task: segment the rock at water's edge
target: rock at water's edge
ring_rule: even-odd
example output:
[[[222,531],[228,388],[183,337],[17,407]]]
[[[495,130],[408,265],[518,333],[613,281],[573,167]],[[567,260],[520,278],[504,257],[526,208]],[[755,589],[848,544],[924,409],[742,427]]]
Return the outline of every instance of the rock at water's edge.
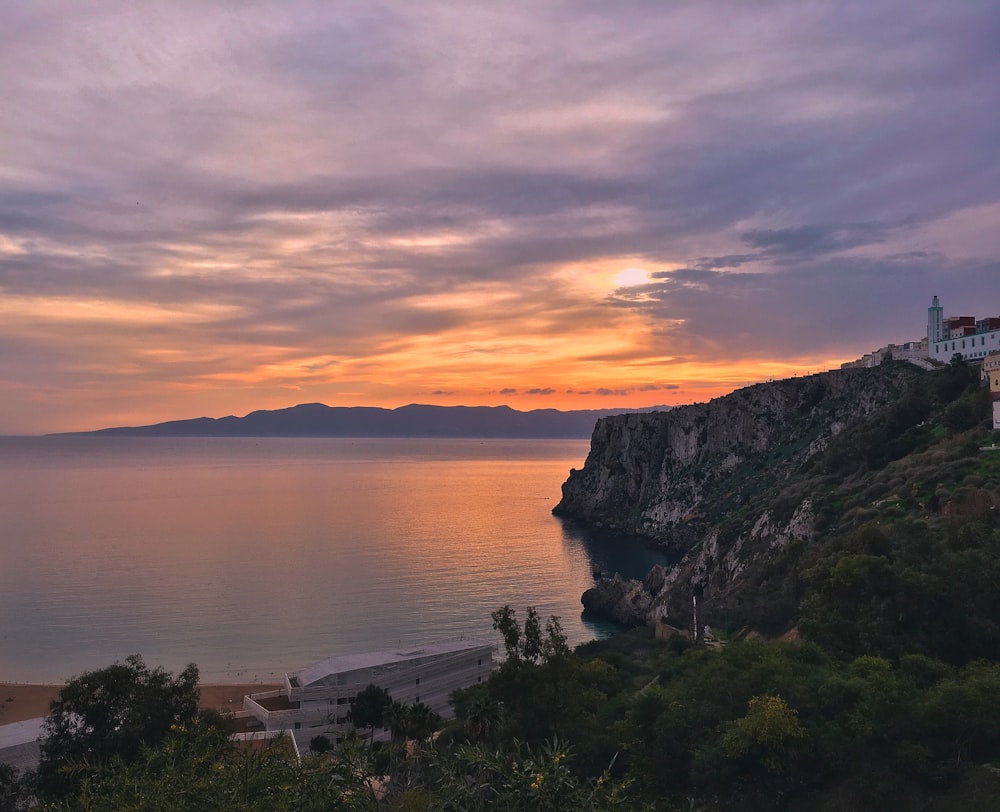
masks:
[[[642,625],[647,622],[647,614],[651,608],[653,597],[639,581],[622,579],[620,575],[615,574],[614,578],[601,581],[583,593],[581,601],[586,610],[597,613],[628,626]]]

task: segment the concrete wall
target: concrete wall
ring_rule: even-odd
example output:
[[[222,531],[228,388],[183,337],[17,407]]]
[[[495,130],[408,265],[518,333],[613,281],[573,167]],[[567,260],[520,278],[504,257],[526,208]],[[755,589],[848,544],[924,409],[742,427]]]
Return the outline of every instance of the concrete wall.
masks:
[[[1000,331],[995,331],[988,333],[982,333],[962,338],[954,338],[930,345],[929,356],[933,359],[946,363],[950,362],[953,355],[958,353],[968,360],[979,360],[994,352],[1000,351]]]

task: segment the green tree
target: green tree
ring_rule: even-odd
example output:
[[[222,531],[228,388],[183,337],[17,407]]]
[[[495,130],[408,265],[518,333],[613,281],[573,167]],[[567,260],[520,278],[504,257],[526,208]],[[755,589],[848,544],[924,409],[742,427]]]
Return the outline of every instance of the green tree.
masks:
[[[383,727],[385,711],[392,706],[392,698],[387,690],[370,683],[365,689],[358,693],[349,713],[349,717],[353,725],[358,728],[370,728],[371,740],[373,743],[375,727]]]
[[[488,683],[475,685],[468,688],[455,691],[452,696],[452,702],[456,715],[464,724],[465,735],[473,742],[491,742],[497,738],[503,726],[503,708],[501,702],[491,694]]]
[[[565,744],[552,740],[534,749],[516,741],[506,749],[495,749],[480,745],[464,745],[450,751],[431,749],[428,754],[435,778],[431,783],[427,809],[460,810],[467,812],[494,810],[524,811],[547,810],[563,812],[580,812],[586,810],[640,810],[649,808],[629,793],[629,783],[614,780],[608,769],[595,779],[581,779],[569,768],[574,756]]]
[[[727,725],[722,740],[724,750],[730,757],[737,758],[749,757],[759,762],[768,772],[779,773],[787,771],[799,754],[806,734],[796,712],[779,696],[754,696],[749,700],[747,712],[745,716]]]
[[[405,739],[408,726],[410,722],[410,707],[403,703],[393,700],[386,707],[383,714],[383,722],[390,730],[392,742],[396,742]]]
[[[0,810],[13,812],[27,808],[27,792],[23,782],[16,769],[7,764],[0,763]]]
[[[977,661],[967,665],[956,678],[940,680],[928,693],[921,720],[932,730],[934,747],[940,754],[956,767],[971,759],[993,756],[1000,750],[1000,664],[983,661]]]
[[[127,761],[136,757],[143,746],[152,746],[162,741],[172,726],[193,720],[197,715],[199,671],[192,663],[176,677],[161,668],[149,669],[139,655],[132,655],[123,663],[117,662],[107,668],[85,673],[69,682],[50,705],[50,713],[45,722],[38,776],[40,789],[46,796],[55,797],[71,794],[78,788],[81,764],[100,765],[116,758]]]
[[[175,726],[157,747],[144,747],[132,763],[115,760],[85,779],[79,796],[64,805],[45,809],[71,809],[83,812],[121,812],[125,810],[148,812],[323,812],[329,810],[367,812],[381,808],[373,788],[376,774],[371,752],[355,737],[351,737],[331,755],[306,755],[300,763],[286,738],[266,740],[261,747],[246,748],[235,745],[226,731],[210,720],[199,718],[190,723]]]
[[[544,636],[539,616],[535,607],[527,607],[527,614],[522,631],[517,619],[516,611],[507,604],[491,614],[494,629],[500,632],[503,639],[509,667],[517,668],[523,663],[532,664],[547,663],[553,658],[566,656],[570,653],[565,634],[558,617],[550,616],[545,625]]]
[[[540,621],[535,607],[528,607],[524,628],[523,640],[521,652],[522,659],[531,663],[537,663],[543,654],[543,645]]]
[[[420,742],[428,740],[441,726],[441,717],[421,701],[408,708],[406,731],[408,737]]]
[[[333,749],[333,744],[330,739],[330,738],[324,735],[317,735],[311,739],[309,747],[310,751],[317,754],[321,754],[329,752]]]
[[[503,639],[508,662],[519,663],[521,655],[521,631],[517,620],[516,613],[509,605],[505,605],[491,614],[494,629],[500,632]]]
[[[546,621],[546,633],[542,645],[542,655],[545,662],[550,662],[556,659],[564,658],[571,655],[571,650],[568,645],[566,635],[559,617],[553,615]]]

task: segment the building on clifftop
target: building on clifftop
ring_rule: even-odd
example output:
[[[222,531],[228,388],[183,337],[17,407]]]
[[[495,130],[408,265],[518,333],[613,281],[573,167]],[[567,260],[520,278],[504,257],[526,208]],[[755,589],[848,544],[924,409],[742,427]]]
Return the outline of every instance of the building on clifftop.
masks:
[[[948,365],[957,354],[969,361],[980,362],[993,352],[1000,351],[1000,316],[979,319],[970,315],[946,317],[938,296],[934,296],[927,316],[927,335],[925,339],[898,344],[890,344],[868,353],[860,359],[842,364],[841,369],[875,367],[890,359],[907,361],[927,369],[933,368],[934,362]]]
[[[938,298],[934,296],[931,305],[928,309],[928,357],[933,360],[948,364],[957,353],[967,360],[980,361],[992,353],[1000,350],[1000,317],[992,317],[980,319],[970,315],[945,317]]]

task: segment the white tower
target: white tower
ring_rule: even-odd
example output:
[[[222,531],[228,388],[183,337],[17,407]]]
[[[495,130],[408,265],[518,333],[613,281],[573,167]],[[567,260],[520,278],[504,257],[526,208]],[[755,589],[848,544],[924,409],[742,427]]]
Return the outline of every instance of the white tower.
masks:
[[[933,344],[944,339],[944,328],[943,309],[940,304],[938,296],[933,296],[932,304],[928,309],[928,331],[927,335],[928,345],[928,352],[933,353]]]

